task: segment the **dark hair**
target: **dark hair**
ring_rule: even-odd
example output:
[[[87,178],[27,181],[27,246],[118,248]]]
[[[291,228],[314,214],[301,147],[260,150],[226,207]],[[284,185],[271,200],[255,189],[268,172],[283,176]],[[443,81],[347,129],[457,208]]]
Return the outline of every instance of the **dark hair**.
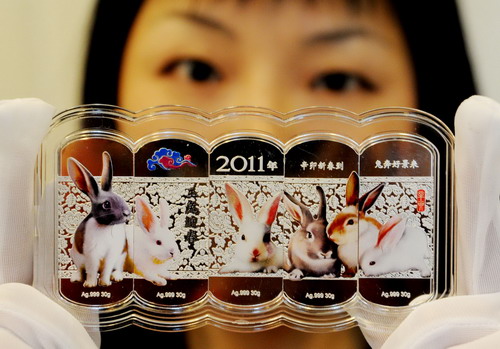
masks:
[[[456,110],[461,102],[465,99],[476,93],[476,90],[465,45],[455,0],[425,1],[403,1],[393,0],[392,5],[399,19],[408,43],[416,76],[419,108],[440,118],[453,130],[453,121]]]
[[[118,82],[123,52],[131,28],[135,18],[142,4],[143,0],[128,0],[118,2],[114,0],[100,0],[97,5],[95,12],[93,26],[90,39],[85,70],[85,77],[83,95],[83,104],[100,103],[113,105],[117,105]]]
[[[392,0],[391,4],[401,24],[409,46],[417,81],[418,108],[439,117],[452,129],[455,112],[461,101],[475,94],[475,87],[461,29],[457,8],[454,0],[434,0],[410,1]],[[123,51],[131,26],[143,0],[129,0],[118,3],[110,0],[101,0],[97,6],[94,25],[88,52],[83,99],[83,103],[94,103],[117,104],[118,81]],[[361,0],[345,0],[357,6],[364,4]]]

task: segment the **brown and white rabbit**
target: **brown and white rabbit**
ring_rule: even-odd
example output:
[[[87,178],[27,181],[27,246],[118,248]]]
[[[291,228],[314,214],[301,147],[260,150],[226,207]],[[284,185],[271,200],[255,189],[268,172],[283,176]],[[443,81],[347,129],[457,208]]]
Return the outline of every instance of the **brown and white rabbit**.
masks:
[[[255,272],[259,271],[270,272],[276,272],[283,267],[283,249],[275,245],[271,240],[271,227],[276,217],[282,194],[280,193],[270,198],[258,212],[255,216],[253,210],[248,200],[243,194],[230,184],[226,183],[225,187],[229,208],[234,220],[239,227],[239,237],[234,249],[234,254],[230,262],[219,270],[220,273],[247,272]]]
[[[373,276],[395,272],[400,272],[412,270],[419,270],[422,277],[429,277],[432,273],[425,260],[431,256],[428,246],[425,231],[420,227],[415,227],[407,226],[407,220],[404,214],[398,214],[387,221],[379,231],[377,243],[374,247],[369,248],[360,255],[360,267],[366,276]]]
[[[146,201],[140,197],[136,197],[135,202],[136,219],[141,230],[135,229],[127,230],[127,251],[128,249],[127,261],[125,269],[143,277],[156,285],[166,285],[168,279],[176,279],[177,276],[169,271],[168,262],[179,255],[180,252],[173,233],[169,230],[168,221],[170,215],[168,204],[164,198],[160,199],[160,219],[157,218],[152,209]]]
[[[344,276],[354,276],[357,272],[359,256],[367,249],[375,246],[379,230],[382,226],[380,222],[374,218],[367,215],[368,208],[371,208],[381,194],[385,184],[381,184],[359,197],[359,178],[356,172],[352,172],[348,179],[346,187],[346,200],[345,207],[336,216],[332,222],[328,225],[327,230],[328,237],[338,245],[338,255],[345,267]]]
[[[288,257],[285,263],[285,269],[290,272],[290,279],[297,280],[308,275],[316,276],[331,275],[338,275],[340,271],[340,267],[337,256],[337,245],[328,238],[326,232],[327,223],[326,216],[326,198],[323,189],[319,186],[316,187],[319,198],[319,204],[317,216],[313,216],[308,208],[285,191],[284,202],[286,209],[295,221],[301,224],[291,237],[288,248]]]
[[[77,268],[77,272],[73,274],[72,281],[83,281],[83,273],[85,273],[84,287],[93,287],[97,285],[106,286],[111,285],[111,280],[118,281],[123,280],[123,265],[126,255],[125,251],[126,237],[125,226],[130,214],[130,209],[124,200],[112,191],[112,184],[113,170],[111,158],[108,152],[102,152],[102,171],[100,188],[90,172],[79,162],[70,156],[67,161],[68,174],[78,189],[88,196],[91,202],[91,211],[85,219],[78,226],[72,241],[72,246],[70,250],[70,255]]]

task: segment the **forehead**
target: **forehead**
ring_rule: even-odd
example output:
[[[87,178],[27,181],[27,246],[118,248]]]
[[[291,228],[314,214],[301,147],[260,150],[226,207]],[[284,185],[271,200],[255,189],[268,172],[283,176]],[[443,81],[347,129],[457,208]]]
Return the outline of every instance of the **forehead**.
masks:
[[[169,6],[188,8],[192,10],[200,9],[200,10],[218,7],[216,6],[250,11],[259,9],[264,10],[285,11],[291,8],[299,8],[303,11],[314,10],[332,10],[345,9],[355,14],[359,14],[373,9],[377,7],[379,3],[385,2],[385,0],[292,0],[294,1],[286,0],[186,0],[179,2],[170,2]],[[161,0],[145,0],[148,1],[157,1],[162,2]]]
[[[248,24],[267,24],[272,23],[274,27],[285,26],[289,32],[314,30],[326,26],[330,26],[334,23],[347,24],[353,21],[376,22],[387,21],[393,19],[388,2],[384,0],[294,0],[188,0],[179,1],[146,0],[141,11],[146,13],[152,18],[162,19],[172,16],[180,16],[185,15],[201,17],[207,19],[233,27],[244,27]],[[299,25],[307,22],[307,26]]]

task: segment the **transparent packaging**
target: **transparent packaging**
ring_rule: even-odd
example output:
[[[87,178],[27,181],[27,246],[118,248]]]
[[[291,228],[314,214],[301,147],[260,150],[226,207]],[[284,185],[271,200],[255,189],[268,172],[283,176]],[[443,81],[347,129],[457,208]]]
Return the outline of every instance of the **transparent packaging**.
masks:
[[[454,236],[453,135],[440,120],[419,110],[398,108],[380,109],[358,115],[336,108],[307,108],[284,114],[260,108],[236,107],[209,114],[188,107],[164,106],[135,113],[112,106],[86,104],[56,115],[40,149],[36,177],[36,213],[35,286],[75,315],[88,329],[109,330],[135,323],[159,331],[182,331],[209,324],[236,331],[257,331],[284,325],[305,331],[318,332],[341,330],[356,326],[384,326],[384,319],[392,314],[407,314],[416,306],[454,293]]]

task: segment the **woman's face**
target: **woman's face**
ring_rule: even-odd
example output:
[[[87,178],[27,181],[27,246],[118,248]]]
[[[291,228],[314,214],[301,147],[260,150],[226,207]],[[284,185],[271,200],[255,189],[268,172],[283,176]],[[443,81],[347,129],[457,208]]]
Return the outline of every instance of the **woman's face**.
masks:
[[[123,107],[134,110],[165,104],[178,104],[192,106],[208,111],[236,105],[248,105],[266,107],[284,112],[307,106],[333,106],[360,112],[378,107],[397,106],[417,107],[417,101],[414,73],[407,47],[399,25],[386,1],[375,1],[358,8],[344,0],[318,1],[269,1],[263,0],[235,1],[180,1],[146,0],[132,28],[130,37],[125,49],[119,84],[118,103]]]

